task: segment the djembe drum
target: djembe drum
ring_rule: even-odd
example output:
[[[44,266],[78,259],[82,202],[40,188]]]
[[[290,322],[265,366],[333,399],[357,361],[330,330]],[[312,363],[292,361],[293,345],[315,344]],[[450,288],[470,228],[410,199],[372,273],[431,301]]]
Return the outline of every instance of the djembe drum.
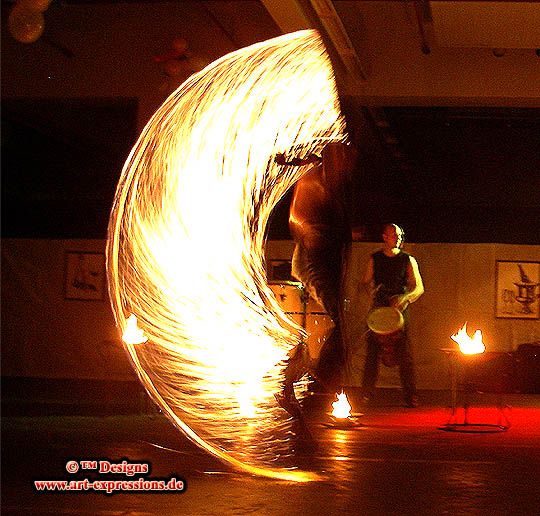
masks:
[[[392,367],[398,364],[395,350],[397,341],[401,338],[403,332],[404,320],[402,312],[396,308],[392,307],[378,307],[373,309],[368,313],[367,322],[368,327],[376,336],[379,343],[379,353],[383,364],[388,367]]]

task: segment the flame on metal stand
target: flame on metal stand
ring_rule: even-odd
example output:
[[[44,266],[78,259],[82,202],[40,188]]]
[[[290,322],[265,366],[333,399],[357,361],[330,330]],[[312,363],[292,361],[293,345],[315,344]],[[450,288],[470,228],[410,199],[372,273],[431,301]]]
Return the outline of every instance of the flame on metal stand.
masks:
[[[467,323],[464,323],[461,329],[455,334],[451,336],[451,339],[458,343],[461,352],[468,355],[475,354],[483,353],[485,350],[485,346],[482,340],[482,335],[481,330],[476,330],[472,338],[467,334]]]
[[[340,394],[336,394],[337,400],[332,403],[333,409],[332,416],[338,419],[348,419],[351,415],[351,406],[348,401],[346,394],[342,391]]]

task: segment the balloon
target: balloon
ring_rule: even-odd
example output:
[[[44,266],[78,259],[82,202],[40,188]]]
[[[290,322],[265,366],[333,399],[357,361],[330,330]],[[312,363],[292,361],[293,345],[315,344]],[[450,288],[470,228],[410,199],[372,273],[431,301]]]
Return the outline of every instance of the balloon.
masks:
[[[18,0],[17,5],[25,8],[31,11],[43,12],[47,10],[52,1],[53,0]]]
[[[190,56],[187,50],[188,46],[186,40],[182,38],[178,37],[172,41],[171,48],[168,52],[159,55],[155,55],[153,58],[155,62],[164,62],[175,59],[184,59]]]
[[[33,43],[41,36],[44,30],[44,18],[42,13],[34,10],[29,9],[23,5],[16,4],[9,15],[8,22],[8,28],[13,38],[22,43]]]

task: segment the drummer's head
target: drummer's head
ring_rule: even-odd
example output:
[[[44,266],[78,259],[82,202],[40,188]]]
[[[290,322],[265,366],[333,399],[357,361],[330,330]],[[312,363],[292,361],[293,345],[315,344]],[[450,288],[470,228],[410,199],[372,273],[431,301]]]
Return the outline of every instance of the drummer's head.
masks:
[[[387,224],[383,227],[383,231],[382,235],[385,246],[391,249],[399,249],[402,247],[404,240],[404,230],[399,226],[395,224],[391,223],[392,224]]]

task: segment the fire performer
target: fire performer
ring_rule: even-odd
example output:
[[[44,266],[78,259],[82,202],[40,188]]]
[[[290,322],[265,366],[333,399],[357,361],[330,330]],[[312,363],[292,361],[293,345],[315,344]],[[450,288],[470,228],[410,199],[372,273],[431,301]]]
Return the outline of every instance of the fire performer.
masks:
[[[303,283],[307,293],[322,306],[334,324],[326,338],[317,363],[312,364],[305,345],[301,344],[292,351],[285,373],[284,390],[277,398],[281,405],[290,412],[297,412],[297,403],[292,385],[307,372],[312,373],[316,380],[324,390],[333,391],[341,384],[341,375],[345,357],[340,324],[342,278],[346,253],[351,241],[351,231],[346,206],[347,179],[354,165],[355,151],[353,146],[333,141],[324,148],[321,157],[310,155],[303,159],[295,158],[287,162],[282,154],[275,158],[279,164],[296,166],[313,165],[296,184],[289,214],[289,225],[295,244],[292,262],[292,275]]]
[[[393,307],[398,309],[403,316],[402,327],[392,334],[380,335],[370,330],[367,335],[367,350],[362,385],[365,402],[373,398],[378,372],[378,363],[384,347],[388,345],[393,346],[393,353],[398,364],[405,405],[412,408],[418,406],[414,366],[408,332],[409,319],[408,306],[419,298],[424,292],[423,284],[416,258],[401,250],[404,240],[404,230],[395,224],[386,224],[383,229],[382,237],[384,242],[384,247],[371,255],[361,286],[372,296],[373,302],[372,309],[383,307]]]

